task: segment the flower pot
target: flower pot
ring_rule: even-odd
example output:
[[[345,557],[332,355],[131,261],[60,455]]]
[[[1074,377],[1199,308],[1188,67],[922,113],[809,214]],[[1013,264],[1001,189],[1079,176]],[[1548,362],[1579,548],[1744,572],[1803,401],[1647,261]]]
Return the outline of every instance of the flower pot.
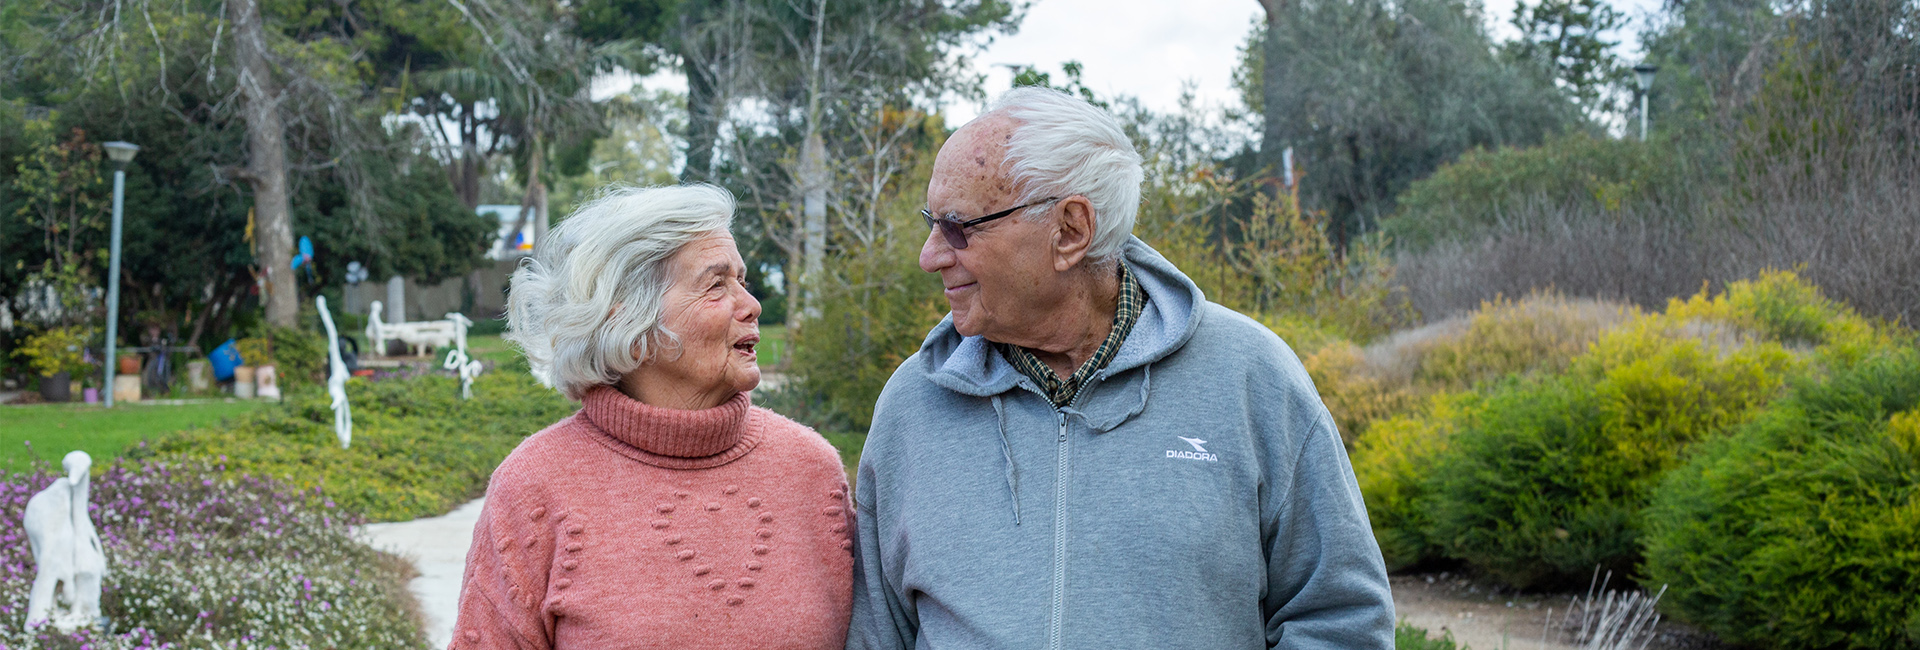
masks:
[[[118,357],[117,366],[118,374],[133,375],[139,374],[141,370],[141,361],[140,357],[133,355],[126,355]]]
[[[70,373],[64,371],[50,375],[40,377],[40,393],[43,399],[49,402],[69,402],[72,397]]]
[[[281,392],[277,384],[277,374],[276,367],[272,365],[261,365],[255,369],[256,388],[255,393],[256,397],[262,399],[281,399]]]
[[[83,389],[84,401],[88,404],[94,404],[100,402],[100,393],[99,389],[92,387],[88,387]]]
[[[255,369],[250,366],[239,366],[234,368],[234,378],[233,393],[236,398],[249,399],[255,397]]]

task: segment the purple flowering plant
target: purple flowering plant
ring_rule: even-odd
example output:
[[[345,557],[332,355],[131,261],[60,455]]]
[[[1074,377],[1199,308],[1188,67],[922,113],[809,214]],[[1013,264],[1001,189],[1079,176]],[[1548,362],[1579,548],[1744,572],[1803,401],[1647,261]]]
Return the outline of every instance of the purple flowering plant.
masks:
[[[404,584],[411,570],[403,560],[378,552],[354,537],[359,518],[336,506],[316,490],[300,490],[271,479],[230,475],[216,462],[120,461],[95,469],[90,510],[108,558],[109,574],[103,582],[102,606],[108,628],[65,635],[48,628],[25,629],[26,594],[35,574],[33,556],[20,523],[28,498],[60,478],[47,463],[0,481],[0,551],[0,648],[192,649],[419,648],[426,645]]]

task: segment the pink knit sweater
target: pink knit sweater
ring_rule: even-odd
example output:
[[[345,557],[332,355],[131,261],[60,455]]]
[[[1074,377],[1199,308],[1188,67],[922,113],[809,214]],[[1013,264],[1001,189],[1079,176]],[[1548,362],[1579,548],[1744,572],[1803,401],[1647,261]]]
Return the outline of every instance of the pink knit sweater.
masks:
[[[816,433],[770,411],[751,406],[745,393],[712,410],[686,411],[649,407],[609,387],[587,394],[582,410],[524,441],[494,472],[469,554],[452,648],[596,650],[630,648],[842,648],[850,614],[852,513],[841,463],[834,449]]]

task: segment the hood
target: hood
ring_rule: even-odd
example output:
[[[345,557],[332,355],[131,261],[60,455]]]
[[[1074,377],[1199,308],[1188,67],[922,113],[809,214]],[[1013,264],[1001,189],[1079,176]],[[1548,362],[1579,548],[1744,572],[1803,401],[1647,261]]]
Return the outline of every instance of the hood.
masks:
[[[1131,236],[1121,251],[1148,297],[1146,306],[1110,365],[1095,375],[1093,381],[1152,364],[1182,347],[1197,329],[1201,305],[1206,300],[1198,287],[1159,253],[1139,238]],[[996,396],[1017,386],[1023,376],[981,336],[960,336],[949,313],[928,335],[916,356],[921,371],[935,384],[961,394],[978,397]]]

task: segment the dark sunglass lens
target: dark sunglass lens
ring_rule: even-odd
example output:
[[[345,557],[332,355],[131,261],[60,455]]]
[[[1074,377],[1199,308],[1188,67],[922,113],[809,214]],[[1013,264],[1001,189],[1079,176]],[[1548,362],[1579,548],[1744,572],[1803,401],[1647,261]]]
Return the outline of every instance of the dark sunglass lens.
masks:
[[[967,237],[962,226],[950,220],[940,219],[938,225],[950,246],[955,249],[965,249],[968,245]]]

